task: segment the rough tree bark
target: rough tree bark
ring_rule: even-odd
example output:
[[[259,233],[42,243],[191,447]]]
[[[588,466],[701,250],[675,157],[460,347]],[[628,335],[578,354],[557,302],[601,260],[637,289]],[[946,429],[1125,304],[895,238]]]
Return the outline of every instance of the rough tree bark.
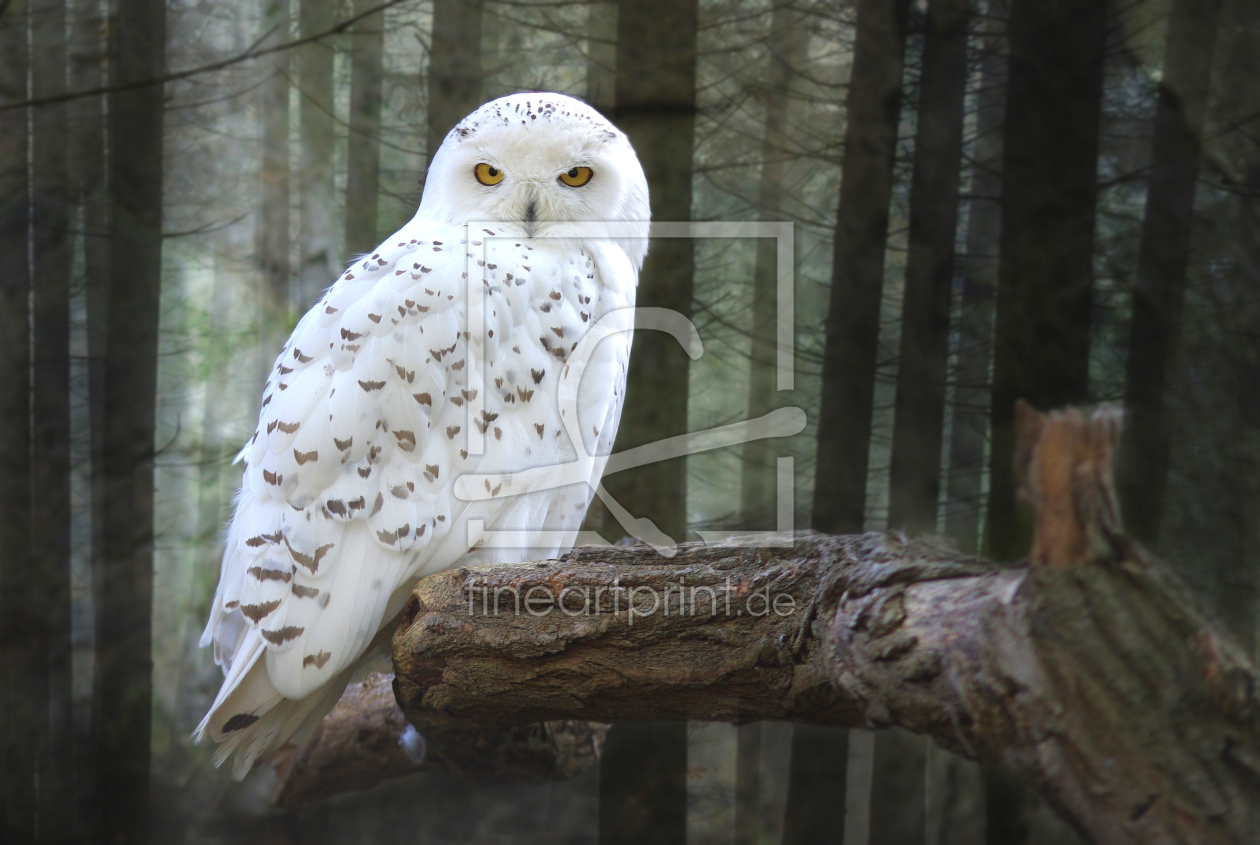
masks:
[[[1260,825],[1260,674],[1239,648],[1188,601],[1188,590],[1166,567],[1123,533],[1111,479],[1111,460],[1119,430],[1118,415],[1106,409],[1088,416],[1076,410],[1042,416],[1023,405],[1016,418],[1023,495],[1034,506],[1035,534],[1031,557],[1019,567],[1000,567],[934,542],[884,535],[770,537],[783,548],[688,545],[667,563],[644,548],[582,548],[557,561],[455,569],[422,580],[406,606],[394,642],[396,693],[408,719],[424,728],[507,729],[557,719],[612,721],[670,718],[733,721],[776,719],[850,727],[903,726],[965,756],[1002,763],[1042,795],[1083,835],[1095,843],[1244,843]],[[671,613],[651,612],[651,596],[673,602]],[[583,613],[582,588],[593,601]]]

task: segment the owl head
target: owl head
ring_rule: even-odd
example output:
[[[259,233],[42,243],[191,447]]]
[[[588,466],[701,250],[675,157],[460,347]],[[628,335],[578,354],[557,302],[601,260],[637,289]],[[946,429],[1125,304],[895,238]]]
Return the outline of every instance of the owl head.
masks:
[[[417,219],[455,226],[470,221],[490,221],[519,226],[526,237],[546,236],[549,224],[575,222],[631,224],[635,237],[618,239],[637,270],[646,254],[650,211],[646,178],[628,138],[594,109],[579,100],[555,93],[520,93],[497,99],[480,107],[451,130],[431,162]]]

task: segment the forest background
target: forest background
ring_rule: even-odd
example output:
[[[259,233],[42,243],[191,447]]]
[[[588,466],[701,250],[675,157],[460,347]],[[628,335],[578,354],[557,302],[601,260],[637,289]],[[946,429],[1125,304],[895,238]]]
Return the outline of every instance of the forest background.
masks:
[[[0,637],[4,695],[3,827],[16,841],[136,841],[147,824],[155,842],[615,842],[616,768],[658,778],[670,808],[659,842],[999,843],[1076,842],[1072,832],[1002,772],[951,756],[913,735],[780,725],[660,724],[613,729],[601,767],[564,783],[485,786],[425,773],[293,812],[268,809],[269,767],[236,786],[188,739],[222,678],[198,640],[218,575],[219,543],[240,473],[230,460],[254,428],[264,376],[289,330],[345,265],[413,215],[428,159],[449,127],[484,100],[527,89],[582,96],[628,132],[646,166],[656,220],[793,222],[795,386],[775,391],[774,241],[657,241],[643,273],[639,304],[672,307],[693,318],[706,349],[696,362],[650,334],[636,337],[629,401],[617,448],[800,406],[810,422],[800,435],[692,456],[609,479],[621,503],[677,536],[775,527],[779,466],[790,466],[794,524],[826,531],[936,533],[997,561],[1026,554],[1030,527],[1013,494],[1013,404],[1124,403],[1129,421],[1119,474],[1129,530],[1165,557],[1251,655],[1260,644],[1260,8],[1248,0],[623,0],[352,0],[136,0],[7,0],[0,4]],[[618,529],[596,508],[587,521],[614,540]]]

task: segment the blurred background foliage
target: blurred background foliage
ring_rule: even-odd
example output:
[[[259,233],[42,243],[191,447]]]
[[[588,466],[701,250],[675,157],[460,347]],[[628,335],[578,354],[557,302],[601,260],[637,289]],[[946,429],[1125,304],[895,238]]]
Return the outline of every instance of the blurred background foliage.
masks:
[[[618,447],[798,405],[810,421],[798,436],[698,455],[616,488],[631,510],[686,532],[770,529],[786,492],[798,527],[948,533],[966,550],[1010,560],[1026,549],[1027,533],[1011,492],[1010,403],[1126,402],[1132,426],[1120,475],[1130,527],[1163,555],[1246,648],[1256,654],[1260,549],[1260,12],[1251,0],[742,0],[594,3],[571,0],[141,0],[10,0],[0,4],[0,502],[0,606],[6,698],[5,841],[137,841],[148,817],[154,842],[624,842],[1051,843],[1077,840],[1045,807],[1005,777],[902,734],[720,724],[645,728],[677,753],[643,757],[614,730],[603,766],[630,766],[674,802],[647,826],[617,833],[619,798],[593,771],[560,785],[482,785],[423,774],[295,812],[267,808],[273,774],[265,765],[237,786],[189,738],[222,678],[198,640],[218,576],[219,543],[240,473],[231,460],[254,428],[264,375],[286,335],[344,265],[413,215],[429,156],[454,121],[483,101],[520,90],[558,91],[591,101],[641,141],[658,219],[791,221],[794,225],[795,387],[779,393],[773,383],[773,242],[716,240],[653,245],[640,304],[683,301],[706,346],[700,360],[675,366],[658,337],[637,337],[629,417]],[[636,414],[635,393],[677,413],[656,422]],[[791,458],[791,490],[776,490],[776,465]],[[617,530],[597,508],[587,522],[615,540]]]

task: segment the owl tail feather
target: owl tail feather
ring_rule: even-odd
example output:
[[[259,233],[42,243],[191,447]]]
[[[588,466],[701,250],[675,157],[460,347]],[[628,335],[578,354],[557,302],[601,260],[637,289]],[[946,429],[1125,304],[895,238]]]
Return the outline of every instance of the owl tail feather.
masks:
[[[266,650],[261,644],[247,643],[226,678],[214,703],[192,735],[197,742],[207,735],[219,745],[215,752],[215,765],[220,765],[235,753],[232,776],[239,781],[246,776],[256,760],[266,757],[291,740],[300,743],[310,736],[320,721],[333,707],[352,678],[355,667],[351,666],[305,698],[296,700],[283,697],[270,682],[263,656]],[[248,635],[257,639],[256,631]]]
[[[238,781],[244,778],[257,760],[264,759],[290,741],[300,745],[312,735],[322,719],[335,705],[350,682],[372,671],[390,671],[390,644],[394,627],[392,623],[382,627],[360,658],[305,698],[295,700],[283,697],[270,681],[264,657],[266,648],[257,630],[249,630],[213,704],[192,735],[197,742],[207,735],[220,746],[215,751],[215,766],[222,765],[234,752],[233,777]]]

